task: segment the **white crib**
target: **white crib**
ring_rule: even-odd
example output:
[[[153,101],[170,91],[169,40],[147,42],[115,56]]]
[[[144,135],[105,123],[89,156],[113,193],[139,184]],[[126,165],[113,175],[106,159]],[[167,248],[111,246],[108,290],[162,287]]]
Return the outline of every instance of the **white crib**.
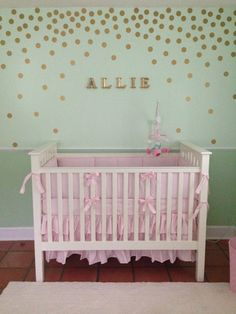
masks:
[[[51,251],[124,250],[192,250],[196,252],[196,281],[204,281],[205,249],[208,189],[209,158],[212,153],[190,143],[180,143],[180,153],[169,153],[153,158],[140,153],[124,154],[89,154],[81,153],[65,154],[57,152],[57,144],[53,142],[29,153],[31,157],[31,173],[32,177],[35,253],[36,281],[44,281],[44,251]],[[55,166],[54,160],[70,160],[69,165]],[[183,216],[185,220],[187,230],[183,236]],[[56,235],[53,225],[56,216],[57,227]],[[99,182],[94,181],[90,174],[95,174]],[[42,233],[42,226],[44,219],[46,232]],[[66,218],[67,234],[63,233]],[[110,231],[108,236],[108,215],[110,224]],[[80,162],[79,166],[75,164],[76,157]],[[117,221],[122,221],[122,231]],[[89,233],[86,223],[89,219]],[[173,228],[173,219],[176,223]],[[87,183],[89,179],[91,184]]]

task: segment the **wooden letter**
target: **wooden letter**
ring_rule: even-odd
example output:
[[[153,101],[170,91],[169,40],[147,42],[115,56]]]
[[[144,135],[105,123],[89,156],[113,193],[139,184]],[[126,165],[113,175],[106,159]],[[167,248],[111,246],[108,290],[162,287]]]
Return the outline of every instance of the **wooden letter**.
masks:
[[[117,77],[116,80],[116,88],[122,89],[126,88],[126,85],[124,85],[126,84],[122,85],[122,78],[121,77]]]
[[[134,88],[132,89],[136,88],[136,77],[131,77],[130,80],[131,80],[131,84],[130,88]]]
[[[94,78],[89,78],[87,86],[88,89],[96,89],[97,88]]]
[[[140,87],[144,89],[151,87],[150,86],[148,83],[149,83],[149,78],[147,77],[141,77],[141,86]]]
[[[105,78],[101,78],[101,87],[104,89],[110,89],[112,85],[107,85],[107,78],[103,77]]]

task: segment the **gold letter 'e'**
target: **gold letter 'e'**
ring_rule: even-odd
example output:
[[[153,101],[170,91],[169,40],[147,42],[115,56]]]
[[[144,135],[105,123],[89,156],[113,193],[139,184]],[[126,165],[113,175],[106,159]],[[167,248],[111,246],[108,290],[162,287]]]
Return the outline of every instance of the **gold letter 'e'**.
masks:
[[[146,89],[144,88],[148,88],[151,86],[147,83],[149,83],[149,78],[147,77],[141,77],[141,88]]]

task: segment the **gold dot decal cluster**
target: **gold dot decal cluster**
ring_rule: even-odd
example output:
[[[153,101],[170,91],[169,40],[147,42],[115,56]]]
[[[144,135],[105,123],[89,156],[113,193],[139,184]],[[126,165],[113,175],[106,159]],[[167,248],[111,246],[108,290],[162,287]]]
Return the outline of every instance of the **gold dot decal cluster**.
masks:
[[[79,97],[87,91],[89,96],[101,89],[100,78],[106,76],[112,87],[102,91],[111,94],[115,89],[115,77],[123,76],[136,77],[136,88],[129,88],[130,84],[127,78],[122,79],[131,98],[137,92],[141,92],[139,79],[142,75],[150,78],[151,88],[145,93],[149,96],[149,90],[155,91],[166,104],[174,108],[171,102],[176,101],[176,114],[178,118],[184,110],[184,115],[191,116],[199,109],[203,123],[202,132],[210,134],[207,141],[213,145],[219,142],[218,131],[213,128],[224,108],[231,108],[230,103],[235,105],[236,97],[236,90],[232,83],[235,71],[236,41],[236,10],[232,8],[167,7],[153,8],[85,8],[17,8],[1,10],[0,17],[0,79],[4,82],[11,82],[11,92],[1,95],[3,112],[4,122],[11,126],[30,109],[30,115],[36,127],[50,123],[43,120],[48,116],[53,116],[55,125],[48,126],[49,138],[58,133],[62,136],[68,134],[61,125],[60,117],[72,110],[73,112],[74,125],[79,128],[80,123],[75,121],[78,116],[74,104],[85,101]],[[183,118],[172,131],[178,139],[189,132]],[[92,91],[85,90],[87,78],[95,75],[97,88]],[[10,138],[6,145],[16,147],[25,140],[16,135],[14,144]],[[225,91],[219,96],[219,86],[224,86]],[[37,132],[32,132],[26,136],[36,137]],[[123,75],[123,68],[127,73]]]

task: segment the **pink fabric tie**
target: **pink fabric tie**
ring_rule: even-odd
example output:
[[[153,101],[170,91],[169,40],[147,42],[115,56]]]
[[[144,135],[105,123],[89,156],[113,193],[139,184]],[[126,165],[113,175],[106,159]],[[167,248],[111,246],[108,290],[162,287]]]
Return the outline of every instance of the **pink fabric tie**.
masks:
[[[153,213],[156,213],[156,211],[152,204],[153,199],[154,201],[153,197],[149,196],[144,199],[139,199],[139,201],[142,207],[142,211],[144,212],[147,208]]]
[[[204,185],[208,182],[209,178],[209,177],[210,176],[206,175],[203,174],[201,178],[200,182],[195,191],[196,194],[200,194],[201,191]]]
[[[190,219],[194,220],[198,215],[201,209],[206,208],[208,209],[208,205],[209,206],[207,202],[200,202],[196,208],[194,212],[190,217],[189,219],[192,220]]]
[[[91,207],[97,204],[100,199],[99,197],[95,196],[95,197],[88,199],[90,198],[86,198],[85,200],[85,204],[84,211],[88,211]]]
[[[35,185],[38,190],[40,194],[43,194],[45,191],[43,186],[41,182],[40,174],[32,173],[32,172],[30,173],[25,177],[20,190],[20,194],[24,194],[25,192],[25,186],[27,182],[28,182],[31,177],[32,177],[32,181]]]
[[[86,183],[87,186],[89,186],[93,183],[97,184],[97,178],[99,177],[99,173],[95,172],[97,173],[89,173],[85,175]]]
[[[151,172],[141,174],[141,181],[143,182],[149,179],[151,179],[149,180],[155,179],[155,174],[153,171]]]

